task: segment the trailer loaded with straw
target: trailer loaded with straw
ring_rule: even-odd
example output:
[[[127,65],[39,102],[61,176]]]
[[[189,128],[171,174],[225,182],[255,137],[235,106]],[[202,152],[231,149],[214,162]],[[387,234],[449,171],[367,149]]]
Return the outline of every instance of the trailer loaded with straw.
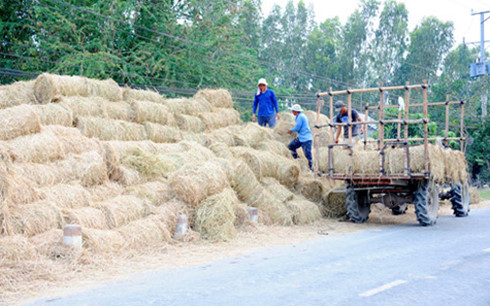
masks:
[[[463,151],[465,143],[464,130],[464,101],[450,101],[448,96],[444,102],[429,102],[427,92],[429,85],[425,84],[335,91],[321,92],[317,94],[317,114],[323,106],[322,96],[329,96],[331,123],[314,125],[318,129],[328,129],[330,140],[327,146],[320,147],[320,141],[315,141],[316,169],[317,173],[334,180],[346,181],[345,203],[349,219],[356,223],[363,223],[368,220],[371,204],[379,203],[391,209],[394,215],[403,214],[407,209],[407,204],[413,204],[418,222],[424,226],[434,225],[437,219],[440,199],[450,199],[455,217],[466,217],[469,211],[469,188],[466,162]],[[374,105],[366,103],[364,116],[365,120],[361,122],[352,120],[352,95],[365,93],[379,93],[379,102]],[[429,123],[428,108],[445,106],[445,135],[440,137],[429,137]],[[334,98],[346,96],[347,122],[335,123],[333,111]],[[354,144],[353,129],[359,124],[368,132],[368,125],[378,127],[377,139],[368,138],[368,133],[364,133],[359,144]],[[450,137],[449,125],[450,111],[456,112],[459,117],[459,137]],[[334,132],[336,128],[348,128],[348,136],[343,143],[334,143]],[[423,126],[423,137],[411,136],[409,127],[415,125]],[[385,128],[388,124],[396,128],[396,139],[391,132],[391,138],[385,138]],[[398,104],[393,105],[385,104],[387,93],[390,97],[398,95]],[[421,102],[411,103],[411,91],[415,91]],[[387,111],[391,108],[398,108],[398,118],[389,118],[385,115],[390,114],[394,117],[396,112]],[[442,186],[450,187],[450,192],[438,193]],[[415,116],[409,112],[414,109],[423,116]],[[453,150],[450,146],[459,146],[459,150]],[[452,109],[456,105],[460,111]]]

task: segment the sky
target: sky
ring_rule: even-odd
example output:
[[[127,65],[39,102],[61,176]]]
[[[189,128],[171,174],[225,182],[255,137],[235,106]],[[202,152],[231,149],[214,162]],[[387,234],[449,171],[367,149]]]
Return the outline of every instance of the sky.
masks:
[[[490,11],[490,0],[398,0],[396,1],[404,3],[408,11],[409,31],[413,30],[415,26],[420,24],[422,20],[425,16],[434,16],[442,21],[452,21],[454,24],[454,36],[456,44],[461,44],[464,36],[466,42],[480,42],[480,14],[471,16],[471,9],[475,12]],[[360,0],[343,0],[339,1],[325,0],[303,0],[307,7],[311,4],[314,6],[315,18],[318,24],[328,18],[332,18],[338,16],[343,25],[348,17],[359,5]],[[262,0],[262,11],[264,16],[268,16],[274,4],[278,4],[283,10],[289,0]],[[484,18],[489,18],[484,24],[485,25],[484,32],[485,40],[490,40],[490,17],[490,13],[486,13]],[[484,48],[488,51],[490,48],[490,43],[486,43]],[[300,1],[294,0],[295,5]]]

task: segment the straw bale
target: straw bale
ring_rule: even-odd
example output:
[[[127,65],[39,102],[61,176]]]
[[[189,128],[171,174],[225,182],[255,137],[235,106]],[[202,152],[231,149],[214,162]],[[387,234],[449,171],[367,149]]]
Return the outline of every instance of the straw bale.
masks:
[[[154,205],[161,205],[169,201],[173,196],[173,192],[169,185],[166,181],[155,181],[149,182],[143,184],[135,185],[127,187],[128,194],[134,195],[140,198],[147,199]]]
[[[8,181],[8,199],[11,203],[16,204],[25,204],[34,202],[39,200],[40,198],[38,190],[36,188],[36,183],[24,176],[22,171],[19,171],[18,167],[13,166],[11,169],[10,174],[6,177]]]
[[[140,174],[147,179],[152,179],[162,177],[167,177],[169,173],[173,172],[182,166],[185,162],[183,157],[183,153],[177,154],[179,153],[170,154],[166,156],[162,155],[158,155],[146,152],[140,149],[134,149],[133,151],[129,151],[126,155],[122,156],[120,160],[121,164],[131,169],[135,170]]]
[[[139,184],[143,182],[144,181],[137,170],[133,169],[120,165],[119,166],[112,168],[111,169],[109,173],[109,179],[120,184],[124,186],[129,186]]]
[[[98,185],[90,186],[86,188],[90,193],[92,203],[93,202],[99,202],[104,201],[108,199],[113,198],[120,195],[125,191],[124,187],[117,183],[109,182],[105,182],[104,184]]]
[[[266,190],[270,192],[279,202],[284,203],[293,199],[294,195],[294,194],[285,187],[279,183],[276,179],[268,177],[269,178],[262,178],[260,182],[264,186]]]
[[[36,249],[34,247],[25,236],[19,235],[14,235],[10,236],[0,236],[0,256],[1,260],[0,262],[4,261],[13,262],[18,262],[30,260],[36,260],[38,257],[36,253]]]
[[[9,211],[11,219],[12,229],[14,233],[21,234],[28,236],[32,236],[49,230],[55,228],[61,228],[63,220],[61,210],[52,203],[44,201],[41,201],[31,204],[13,206],[9,208]]]
[[[291,111],[282,111],[278,114],[280,114],[280,121],[292,123],[294,124],[295,120],[295,116],[293,115]]]
[[[228,108],[233,108],[233,101],[230,92],[225,89],[201,89],[194,95],[194,99],[199,100],[203,99],[209,102],[213,107]]]
[[[291,211],[294,224],[307,224],[320,219],[322,215],[318,206],[318,205],[300,196],[296,196],[291,200],[285,203],[287,208]]]
[[[232,188],[227,188],[219,193],[208,197],[203,201],[201,206],[197,208],[194,220],[194,229],[199,232],[203,238],[213,241],[228,241],[232,239],[236,236],[236,230],[234,225],[235,217],[234,206],[238,204],[238,200]]]
[[[470,204],[476,204],[480,203],[480,196],[477,188],[473,187],[469,187],[469,194]]]
[[[68,169],[68,170],[72,177],[78,177],[82,185],[85,186],[96,185],[101,184],[108,180],[107,169],[106,165],[102,157],[99,153],[94,151],[90,151],[79,155],[73,155],[66,159],[66,163],[65,161],[60,162],[61,165],[65,165]]]
[[[89,97],[72,96],[68,97],[61,97],[60,101],[57,104],[63,107],[72,112],[73,117],[83,116],[84,117],[94,117],[107,118],[108,116],[106,106],[107,103],[109,103],[106,99],[98,97]]]
[[[135,101],[131,103],[131,117],[133,121],[138,123],[151,122],[160,124],[164,125],[175,126],[175,118],[173,114],[170,110],[168,106],[152,102],[144,101]]]
[[[76,128],[72,127],[54,126],[43,127],[43,132],[48,131],[53,132],[57,139],[61,144],[63,152],[67,155],[74,154],[81,154],[85,152],[91,151],[95,151],[103,155],[104,153],[104,149],[101,144],[99,140],[86,137]]]
[[[263,189],[263,190],[256,199],[251,205],[251,206],[259,208],[259,222],[266,224],[291,225],[293,224],[293,221],[291,212],[284,203],[282,203],[278,200],[267,190]]]
[[[38,114],[41,125],[58,125],[70,127],[73,126],[73,116],[72,112],[61,106],[57,104],[52,103],[44,105],[33,105],[33,110]]]
[[[288,158],[292,158],[291,152],[285,144],[279,141],[275,140],[269,140],[261,142],[257,145],[256,149],[263,151],[269,151],[274,153]]]
[[[34,246],[39,255],[43,255],[52,260],[57,262],[64,261],[68,263],[78,263],[79,258],[83,251],[77,247],[66,245],[63,242],[63,229],[53,229],[29,238],[29,242]]]
[[[221,142],[227,145],[228,146],[248,146],[248,145],[242,136],[235,132],[231,129],[227,127],[228,128],[223,128],[214,130],[209,132],[206,134],[208,138],[211,143],[216,142]]]
[[[343,216],[346,214],[345,199],[345,184],[341,183],[336,183],[335,187],[325,193],[324,198],[322,210],[323,214],[327,217],[331,218],[335,218]]]
[[[50,130],[46,129],[39,133],[29,135],[21,136],[6,142],[11,159],[16,162],[27,162],[42,163],[62,159],[66,156],[62,145],[57,136]]]
[[[145,128],[143,125],[120,120],[106,119],[94,117],[77,117],[75,120],[75,126],[80,129],[81,133],[87,137],[93,138],[97,138],[101,140],[122,140],[126,141],[137,140],[144,140],[147,138]]]
[[[194,207],[198,207],[202,200],[209,196],[220,192],[225,188],[229,186],[226,170],[220,162],[216,160],[211,160],[200,165],[199,163],[186,165],[171,175],[169,179],[169,183],[178,198]]]
[[[333,151],[333,163],[334,173],[344,174],[348,175],[353,173],[353,156],[350,155],[350,150],[339,147],[334,147],[332,151]],[[320,150],[319,163],[319,170],[323,172],[327,173],[329,172],[328,165],[328,150]],[[372,160],[369,162],[374,163],[378,160]]]
[[[160,223],[164,224],[167,229],[173,234],[177,226],[178,219],[179,215],[183,214],[187,216],[190,221],[194,218],[194,209],[190,209],[187,204],[174,198],[166,202],[161,205],[154,208],[151,215],[153,219],[159,220]]]
[[[238,228],[246,224],[250,224],[251,223],[247,208],[247,205],[242,203],[235,203],[233,206],[234,213],[235,217],[235,221],[234,224],[235,228]]]
[[[212,112],[204,112],[199,114],[198,117],[203,121],[205,126],[207,130],[217,129],[233,125],[240,124],[241,122],[240,115],[235,109],[231,108],[226,109],[222,107],[221,109],[217,109]]]
[[[145,128],[148,139],[154,142],[161,143],[173,143],[178,142],[182,140],[182,135],[181,131],[177,128],[148,122],[145,124]]]
[[[353,172],[356,174],[362,174],[379,175],[379,164],[380,156],[379,151],[368,150],[364,150],[361,145],[354,146],[352,159],[353,163]],[[347,156],[346,159],[350,159]]]
[[[194,116],[182,114],[178,115],[175,115],[175,117],[177,124],[180,129],[184,131],[188,131],[196,133],[200,133],[206,129],[206,127],[204,123],[201,118]]]
[[[323,195],[328,188],[327,184],[323,181],[325,179],[312,177],[300,176],[297,184],[296,189],[305,197],[309,200],[315,202],[319,202],[323,200]]]
[[[124,87],[122,90],[123,94],[123,100],[128,102],[139,101],[149,101],[159,103],[163,103],[165,100],[165,96],[161,95],[156,91],[145,89],[147,90],[141,89],[133,89],[128,87]]]
[[[132,195],[120,195],[102,202],[94,203],[94,207],[102,210],[105,216],[108,227],[112,229],[122,226],[130,222],[147,216],[150,212],[150,205],[148,201]]]
[[[259,126],[258,124],[249,122],[243,126],[237,126],[234,130],[235,134],[240,135],[246,143],[250,146],[255,148],[260,143],[264,141],[272,139],[273,133],[271,129],[269,128]]]
[[[126,225],[117,230],[123,237],[128,247],[132,249],[141,250],[150,247],[160,247],[171,240],[171,235],[169,229],[166,228],[165,224],[153,216],[151,216],[146,218],[133,221],[127,225]]]
[[[95,253],[106,253],[117,252],[121,251],[126,244],[124,237],[116,230],[105,230],[86,228],[82,228],[82,239],[84,248],[92,251]]]
[[[310,128],[313,132],[315,128],[314,127],[315,124],[326,124],[330,123],[330,122],[329,118],[325,115],[320,113],[318,122],[317,123],[316,116],[317,116],[316,112],[310,111],[308,110],[303,112],[303,114],[307,117],[310,124]]]
[[[292,134],[288,134],[289,130],[294,127],[294,122],[290,122],[284,121],[282,119],[277,122],[276,126],[273,131],[275,131],[273,135],[274,139],[286,145],[290,143],[291,141],[297,137],[297,133],[293,132]]]
[[[113,140],[111,141],[104,141],[103,144],[106,151],[108,155],[107,159],[115,160],[113,162],[118,163],[122,156],[126,155],[130,152],[139,149],[146,152],[154,154],[159,153],[178,152],[182,150],[181,144],[162,144],[157,147],[156,144],[150,141],[123,141]],[[166,151],[162,152],[164,148]]]
[[[38,102],[44,104],[59,100],[61,96],[82,96],[86,97],[93,96],[103,97],[111,101],[122,101],[122,91],[116,82],[111,79],[103,80],[88,79],[88,78],[76,76],[62,76],[44,73],[36,78],[34,86],[34,94]]]
[[[190,142],[194,142],[202,146],[208,146],[210,141],[206,134],[201,133],[187,132],[183,131],[185,132],[181,132],[182,136],[182,140],[185,141]]]
[[[247,163],[242,160],[235,160],[232,165],[234,170],[233,173],[234,175],[232,180],[230,180],[231,185],[237,194],[238,198],[242,201],[248,204],[252,204],[262,193],[264,189],[260,184],[254,174],[250,168]]]
[[[130,104],[128,103],[122,102],[118,102],[102,101],[103,104],[107,114],[107,117],[111,119],[118,120],[127,121],[131,121],[132,117],[132,109]]]
[[[456,150],[446,149],[442,151],[445,158],[444,173],[445,174],[446,182],[462,183],[467,181],[468,177],[466,160],[463,152]]]
[[[205,161],[215,157],[214,156],[213,152],[204,146],[198,143],[190,141],[182,141],[176,144],[169,144],[155,143],[155,149],[157,154],[164,155],[170,153],[182,153],[186,155],[189,159],[189,161]]]
[[[38,190],[39,194],[39,198],[44,201],[54,203],[57,207],[62,208],[68,208],[72,209],[81,208],[89,205],[91,199],[91,195],[89,191],[82,186],[78,184],[73,183],[71,184],[59,184],[51,186],[44,186]]]
[[[230,149],[234,157],[243,160],[248,166],[251,169],[257,180],[259,180],[263,177],[262,173],[264,166],[263,166],[259,157],[258,154],[255,154],[255,150],[252,149],[247,147],[235,147]]]
[[[6,108],[18,105],[25,104],[33,104],[37,102],[34,95],[34,80],[29,81],[19,81],[9,85],[0,86],[0,109]]]
[[[83,228],[108,229],[108,227],[105,215],[103,211],[99,209],[92,207],[81,207],[83,208],[71,209],[62,209],[64,224],[78,224]]]
[[[211,112],[212,108],[211,104],[207,100],[199,99],[180,98],[176,99],[167,99],[164,104],[169,107],[170,111],[175,115],[182,114],[191,115],[195,116],[203,112]]]
[[[27,105],[20,105],[18,106],[14,106],[6,109],[0,110],[0,140],[6,140],[13,139],[20,136],[25,135],[37,133],[41,131],[41,127],[39,117],[31,106]]]
[[[225,143],[219,142],[214,142],[213,144],[209,145],[209,149],[218,157],[223,158],[230,160],[233,159],[233,156],[229,148]]]

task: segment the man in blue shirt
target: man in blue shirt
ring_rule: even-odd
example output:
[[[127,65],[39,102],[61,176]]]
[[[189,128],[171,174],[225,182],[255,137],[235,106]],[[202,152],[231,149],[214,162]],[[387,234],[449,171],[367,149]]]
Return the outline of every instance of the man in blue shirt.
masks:
[[[292,112],[295,117],[296,125],[287,132],[290,134],[293,132],[297,132],[299,136],[289,143],[288,148],[292,152],[292,156],[296,159],[299,157],[296,151],[299,147],[302,147],[304,154],[308,161],[309,168],[313,171],[311,150],[312,144],[312,139],[313,139],[308,119],[302,112],[304,111],[298,103],[289,108]]]
[[[256,119],[257,106],[258,108],[258,112],[257,116],[259,125],[264,126],[268,125],[270,128],[274,128],[276,124],[276,115],[278,120],[280,119],[278,103],[275,95],[273,91],[267,88],[267,83],[265,79],[261,78],[258,82],[258,90],[256,94],[254,99],[252,119],[255,123]]]

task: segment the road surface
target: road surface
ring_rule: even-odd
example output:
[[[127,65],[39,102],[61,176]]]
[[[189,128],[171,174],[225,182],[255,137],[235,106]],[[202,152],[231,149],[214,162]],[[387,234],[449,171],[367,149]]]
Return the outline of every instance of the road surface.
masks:
[[[490,209],[473,210],[468,218],[456,218],[452,216],[441,216],[434,227],[407,225],[384,226],[379,229],[333,237],[324,236],[313,241],[282,247],[277,247],[250,254],[213,262],[206,265],[141,273],[129,280],[110,282],[69,295],[45,298],[34,301],[31,305],[279,305],[452,305],[490,305]]]

